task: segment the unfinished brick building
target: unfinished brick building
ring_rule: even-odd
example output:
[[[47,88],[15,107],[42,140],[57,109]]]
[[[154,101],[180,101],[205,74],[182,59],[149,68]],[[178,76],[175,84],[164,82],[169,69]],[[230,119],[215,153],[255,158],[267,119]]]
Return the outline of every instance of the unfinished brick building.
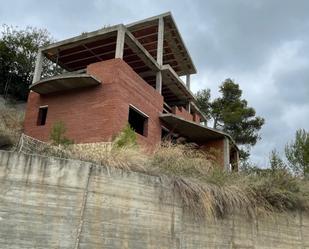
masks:
[[[40,140],[48,140],[52,125],[57,121],[63,121],[67,128],[67,136],[73,139],[77,143],[92,143],[108,141],[122,130],[127,123],[136,131],[139,143],[144,147],[153,148],[168,134],[174,137],[183,137],[188,142],[194,142],[206,150],[214,148],[221,152],[217,159],[219,164],[228,169],[238,167],[238,151],[237,147],[229,135],[201,124],[205,119],[196,105],[196,100],[190,89],[190,75],[196,73],[195,67],[180,35],[171,13],[165,13],[160,15],[127,25],[121,24],[105,28],[52,44],[39,50],[34,74],[33,83],[30,88],[25,120],[25,133]],[[66,72],[43,78],[42,69],[44,57],[55,63]],[[180,76],[186,76],[186,84],[181,80]]]

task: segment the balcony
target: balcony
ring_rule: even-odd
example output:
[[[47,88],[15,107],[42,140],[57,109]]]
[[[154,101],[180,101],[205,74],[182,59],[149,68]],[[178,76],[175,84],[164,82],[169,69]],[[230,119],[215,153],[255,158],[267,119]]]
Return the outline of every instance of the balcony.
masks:
[[[87,74],[69,73],[67,74],[62,74],[44,79],[41,80],[35,83],[30,86],[30,90],[31,90],[42,95],[47,94],[63,91],[74,89],[87,87],[94,86],[101,84],[101,81],[97,80],[94,76]]]

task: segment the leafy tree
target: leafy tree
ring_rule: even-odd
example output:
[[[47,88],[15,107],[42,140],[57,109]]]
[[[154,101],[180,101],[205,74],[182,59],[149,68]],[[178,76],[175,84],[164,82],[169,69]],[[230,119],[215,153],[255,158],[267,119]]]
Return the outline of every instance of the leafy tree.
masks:
[[[51,140],[53,145],[62,145],[66,146],[74,143],[73,140],[70,139],[65,136],[66,131],[66,127],[64,123],[61,121],[59,121],[54,123],[50,132],[50,140]]]
[[[210,89],[202,89],[196,93],[197,104],[207,119],[211,119],[211,108],[212,108],[210,100],[211,94]]]
[[[285,151],[286,157],[289,163],[289,167],[295,174],[306,177],[306,178],[309,177],[309,132],[307,132],[303,129],[299,129],[298,131],[297,129],[295,136],[295,140],[290,143],[286,144]]]
[[[285,163],[280,156],[278,152],[275,149],[271,151],[269,159],[270,164],[271,168],[272,171],[275,172],[279,170],[284,170],[286,169],[286,165]]]
[[[243,160],[249,157],[249,147],[255,145],[260,138],[258,132],[264,124],[264,119],[256,115],[254,108],[248,106],[247,100],[241,98],[242,96],[242,91],[237,84],[230,79],[226,79],[220,87],[221,96],[210,102],[210,94],[209,90],[203,90],[198,92],[196,96],[197,98],[197,104],[207,117],[211,117],[214,128],[222,130],[231,135],[237,144],[247,146],[246,150],[242,149],[240,156]]]
[[[53,40],[50,35],[46,30],[29,27],[23,30],[19,30],[10,26],[3,25],[0,38],[0,94],[4,94],[7,86],[8,86],[7,91],[13,97],[19,100],[27,100],[28,88],[32,81],[37,52],[39,47],[47,45]],[[43,67],[43,74],[48,74],[51,69],[51,62],[45,61]]]

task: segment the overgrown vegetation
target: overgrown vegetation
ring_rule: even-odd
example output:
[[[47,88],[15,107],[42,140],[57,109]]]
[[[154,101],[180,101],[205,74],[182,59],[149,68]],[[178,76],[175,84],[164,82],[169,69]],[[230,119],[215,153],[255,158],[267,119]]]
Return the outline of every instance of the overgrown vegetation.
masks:
[[[55,145],[60,146],[58,145],[67,146],[74,143],[74,141],[66,137],[65,134],[67,129],[63,121],[58,121],[54,123],[50,132],[50,139],[52,144]]]
[[[137,147],[137,137],[135,131],[131,128],[129,124],[127,124],[120,133],[114,140],[114,142],[115,146],[119,147],[119,148],[127,146],[128,147]]]
[[[72,144],[65,146],[54,146],[58,143],[44,143],[27,137],[23,139],[28,139],[22,146],[31,146],[31,148],[23,148],[23,151],[51,156],[76,159],[95,163],[104,166],[121,169],[127,171],[140,172],[146,174],[160,177],[162,184],[181,200],[185,210],[196,217],[218,218],[237,212],[252,217],[258,214],[267,215],[273,212],[300,211],[309,212],[309,181],[305,179],[292,174],[280,159],[278,152],[273,152],[270,157],[271,169],[248,167],[245,171],[232,173],[223,171],[216,165],[213,154],[203,152],[189,145],[181,145],[165,142],[156,148],[154,152],[150,154],[144,153],[141,148],[136,146],[136,139],[133,134],[131,128],[127,126],[119,136],[109,143],[95,144]],[[17,113],[7,109],[4,116],[7,123],[4,130],[2,121],[1,131],[15,130],[20,132],[22,122]],[[55,140],[62,143],[66,128],[59,124],[54,126]],[[124,137],[130,137],[129,141],[120,142]]]
[[[0,104],[0,149],[6,149],[11,148],[16,145],[21,134],[23,129],[23,124],[24,114],[23,112],[16,109],[15,107],[11,106],[1,106]]]
[[[177,145],[167,142],[157,147],[153,154],[146,154],[139,148],[131,144],[120,146],[116,143],[117,138],[112,142],[105,144],[87,144],[71,145],[65,148],[47,145],[41,148],[41,154],[77,159],[128,171],[139,172],[146,174],[160,177],[163,185],[171,190],[173,194],[181,200],[184,208],[188,213],[200,218],[204,217],[213,218],[223,217],[236,212],[240,212],[248,217],[252,217],[256,215],[267,215],[273,212],[300,211],[309,212],[309,182],[296,176],[284,169],[277,167],[270,169],[249,168],[243,172],[224,172],[216,165],[212,156],[187,145]]]

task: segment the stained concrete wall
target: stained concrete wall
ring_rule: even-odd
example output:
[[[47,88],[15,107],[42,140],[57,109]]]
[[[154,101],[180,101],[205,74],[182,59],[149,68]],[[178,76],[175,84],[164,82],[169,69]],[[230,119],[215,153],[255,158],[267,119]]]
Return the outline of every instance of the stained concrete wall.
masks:
[[[255,220],[247,220],[240,215],[236,215],[215,221],[196,220],[183,211],[177,197],[171,194],[167,187],[163,187],[159,178],[136,173],[130,173],[119,170],[96,166],[84,162],[56,159],[5,152],[0,152],[0,248],[111,248],[157,249],[162,248],[292,248],[309,248],[309,217],[299,214],[287,214]]]

